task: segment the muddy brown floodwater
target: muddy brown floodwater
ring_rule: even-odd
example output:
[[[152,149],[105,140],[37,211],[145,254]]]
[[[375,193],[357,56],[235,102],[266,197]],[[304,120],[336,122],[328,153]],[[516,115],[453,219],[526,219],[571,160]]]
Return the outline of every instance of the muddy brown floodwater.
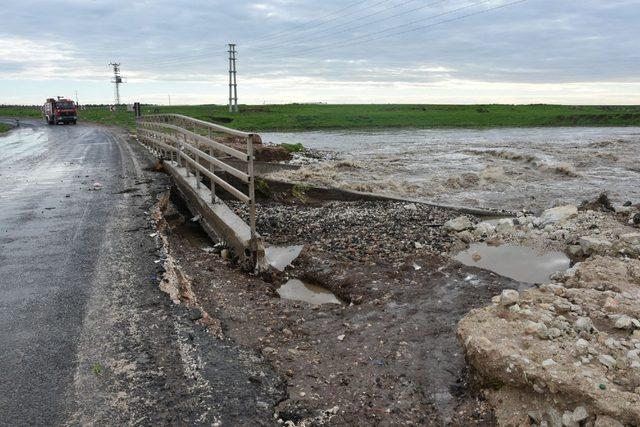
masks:
[[[294,162],[304,165],[300,170],[274,173],[271,177],[313,184],[404,196],[453,205],[510,209],[546,209],[556,203],[577,203],[606,189],[617,203],[640,198],[640,128],[506,128],[483,130],[450,129],[430,130],[398,130],[359,132],[315,132],[262,134],[263,140],[278,143],[302,143],[305,147],[329,152],[328,160],[308,159],[299,156]]]

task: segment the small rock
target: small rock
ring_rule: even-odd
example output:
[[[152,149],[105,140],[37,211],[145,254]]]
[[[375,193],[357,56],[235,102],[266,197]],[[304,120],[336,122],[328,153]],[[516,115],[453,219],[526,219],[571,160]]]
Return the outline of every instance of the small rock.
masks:
[[[495,231],[495,227],[491,224],[486,222],[481,222],[476,225],[476,226],[474,230],[474,235],[478,236],[479,237],[486,237],[490,235]]]
[[[266,356],[267,355],[271,355],[276,353],[276,351],[274,348],[270,347],[265,347],[262,349],[262,353]]]
[[[542,365],[544,368],[548,368],[552,366],[557,365],[557,363],[552,359],[547,359],[542,362]]]
[[[340,335],[336,338],[340,341],[343,341],[345,339],[345,335],[343,334]]]
[[[454,232],[459,232],[473,228],[473,224],[469,218],[465,216],[460,216],[450,220],[445,223],[443,227],[445,231]]]
[[[411,211],[417,211],[417,205],[415,203],[412,203],[404,205],[404,208]]]
[[[628,207],[632,206],[632,202],[630,201],[626,201],[623,205],[624,207]]]
[[[598,361],[609,369],[613,369],[616,365],[616,361],[612,356],[604,354],[602,354],[598,356]]]
[[[581,255],[582,253],[582,247],[579,245],[569,245],[567,248],[568,251],[571,256],[576,257]]]
[[[555,223],[562,220],[570,218],[578,214],[578,210],[576,206],[572,205],[567,205],[549,209],[544,211],[540,217],[540,221],[542,226]]]
[[[416,249],[422,249],[424,247],[421,243],[417,242],[414,242],[414,245]]]
[[[616,321],[614,326],[618,329],[632,330],[633,329],[640,329],[640,321],[625,315],[621,315]]]
[[[603,306],[604,310],[609,312],[616,311],[619,305],[619,301],[611,297],[607,297]]]
[[[466,230],[457,234],[458,239],[465,243],[470,243],[475,240],[474,239],[473,235],[468,231]]]
[[[501,305],[507,307],[511,305],[515,304],[519,302],[519,292],[515,290],[509,289],[505,289],[507,290],[503,290],[500,297],[500,301]]]
[[[636,213],[633,217],[632,219],[632,223],[636,225],[640,225],[640,213]]]
[[[572,417],[574,422],[581,422],[587,419],[589,415],[585,407],[583,406],[578,406],[573,412]]]
[[[580,238],[580,245],[583,253],[588,255],[596,253],[603,253],[612,248],[612,243],[607,240],[592,236],[584,236]]]
[[[631,245],[636,245],[640,244],[640,233],[624,233],[626,234],[622,234],[619,236],[620,240]]]
[[[578,317],[574,325],[574,329],[578,331],[582,331],[586,332],[591,333],[593,329],[593,324],[590,318],[588,317]]]
[[[482,258],[482,256],[477,252],[475,252],[472,256],[472,260],[475,262],[477,262],[481,260]]]
[[[496,232],[502,234],[508,234],[512,232],[514,224],[512,219],[506,218],[505,219],[501,219],[496,227]]]

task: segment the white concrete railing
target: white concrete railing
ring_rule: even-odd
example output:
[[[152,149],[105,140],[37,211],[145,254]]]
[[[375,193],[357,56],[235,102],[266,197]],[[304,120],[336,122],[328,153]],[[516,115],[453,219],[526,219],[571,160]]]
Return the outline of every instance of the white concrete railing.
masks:
[[[195,175],[198,189],[201,184],[201,175],[207,176],[210,180],[211,202],[218,203],[214,192],[217,184],[237,199],[249,206],[249,226],[251,230],[251,249],[254,254],[257,249],[254,161],[254,141],[260,139],[258,135],[243,132],[200,120],[177,114],[159,114],[137,117],[138,139],[158,155],[186,169],[186,176]],[[226,172],[247,184],[248,194],[244,193],[216,174],[216,170]],[[246,141],[246,151],[237,149],[216,140],[216,134]],[[220,159],[233,157],[246,163],[246,171],[235,168]]]

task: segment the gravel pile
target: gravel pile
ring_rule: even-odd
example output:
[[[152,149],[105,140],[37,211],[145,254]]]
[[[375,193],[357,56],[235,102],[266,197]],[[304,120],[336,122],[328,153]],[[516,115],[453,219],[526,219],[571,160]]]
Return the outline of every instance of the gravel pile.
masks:
[[[257,205],[257,229],[267,242],[278,245],[293,244],[305,244],[317,250],[332,253],[335,257],[350,260],[384,259],[391,262],[403,259],[408,253],[423,252],[441,252],[447,250],[452,238],[442,231],[442,224],[459,214],[453,211],[411,203],[379,201],[363,201],[359,202],[330,202],[320,206],[294,205],[286,205],[274,203],[262,204]],[[248,219],[246,209],[240,204],[230,203],[232,209],[244,219]]]

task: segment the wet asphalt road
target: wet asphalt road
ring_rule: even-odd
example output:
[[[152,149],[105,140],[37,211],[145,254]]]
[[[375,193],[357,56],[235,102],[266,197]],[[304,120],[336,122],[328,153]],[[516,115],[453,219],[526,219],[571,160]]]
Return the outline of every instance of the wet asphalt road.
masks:
[[[141,164],[149,160],[137,143],[129,144],[124,133],[92,125],[50,126],[28,121],[19,129],[0,137],[0,344],[0,425],[123,424],[151,425],[164,424],[210,425],[216,422],[252,423],[269,418],[270,410],[260,411],[255,402],[270,408],[281,396],[277,380],[256,384],[249,381],[253,368],[270,372],[230,343],[216,341],[207,331],[192,322],[197,316],[171,304],[155,285],[162,272],[155,260],[159,257],[148,219],[157,192],[167,190],[167,177],[143,171]]]

